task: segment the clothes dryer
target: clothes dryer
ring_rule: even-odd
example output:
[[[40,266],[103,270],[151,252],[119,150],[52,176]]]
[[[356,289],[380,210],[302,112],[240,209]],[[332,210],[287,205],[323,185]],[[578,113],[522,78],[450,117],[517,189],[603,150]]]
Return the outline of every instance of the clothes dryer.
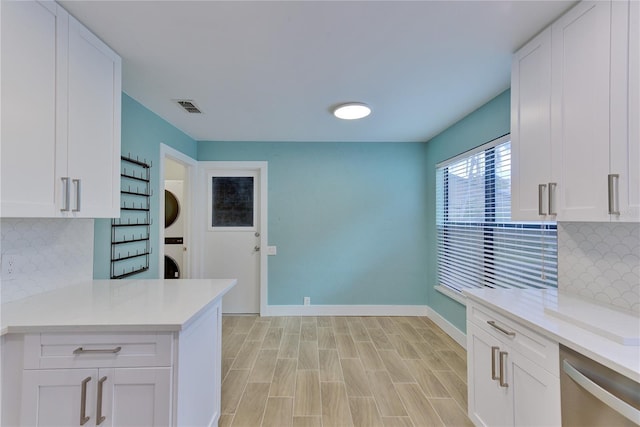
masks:
[[[165,243],[164,247],[165,259],[165,272],[164,279],[176,279],[184,277],[184,239],[185,225],[184,218],[185,214],[184,197],[184,181],[180,180],[165,180]]]

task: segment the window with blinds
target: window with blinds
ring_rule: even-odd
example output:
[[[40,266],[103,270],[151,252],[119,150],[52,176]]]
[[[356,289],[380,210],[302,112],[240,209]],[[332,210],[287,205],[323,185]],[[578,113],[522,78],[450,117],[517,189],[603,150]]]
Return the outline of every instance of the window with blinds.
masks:
[[[557,288],[557,232],[555,223],[512,222],[510,216],[511,191],[510,186],[511,157],[510,137],[507,135],[438,165],[436,171],[436,188],[437,256],[439,284],[459,292],[467,288]]]

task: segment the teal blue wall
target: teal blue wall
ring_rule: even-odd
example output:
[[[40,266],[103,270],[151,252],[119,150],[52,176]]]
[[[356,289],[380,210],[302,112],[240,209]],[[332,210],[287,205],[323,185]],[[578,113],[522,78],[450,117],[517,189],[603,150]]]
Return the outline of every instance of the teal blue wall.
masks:
[[[277,245],[278,255],[269,257],[269,281],[268,304],[273,305],[300,305],[305,295],[311,297],[312,304],[365,304],[418,305],[427,303],[425,254],[427,250],[425,211],[429,209],[426,194],[429,176],[424,167],[425,143],[415,143],[202,142],[198,142],[198,160],[239,161],[268,161],[268,203],[269,245]]]
[[[155,194],[151,200],[152,218],[157,225],[159,183],[158,168],[160,143],[164,143],[197,160],[240,161],[269,161],[269,244],[278,246],[278,256],[269,257],[269,305],[301,305],[303,296],[311,296],[313,304],[383,304],[414,305],[427,304],[459,329],[465,331],[465,307],[433,290],[436,283],[435,164],[510,132],[510,94],[507,90],[483,106],[426,143],[379,143],[197,142],[125,94],[122,101],[122,153],[153,161],[151,184]],[[110,220],[95,220],[94,278],[109,278]],[[150,271],[137,277],[158,277],[157,256],[152,256]],[[158,239],[157,227],[152,227],[151,245],[157,249]]]
[[[134,277],[137,278],[159,278],[159,273],[157,257],[158,239],[158,225],[159,201],[159,169],[160,143],[167,145],[193,158],[197,156],[197,142],[152,112],[132,98],[123,93],[122,98],[122,128],[121,149],[122,155],[134,157],[152,162],[151,175],[151,186],[153,193],[151,200],[151,216],[154,224],[151,228],[151,245],[153,249],[153,254],[150,258],[150,270]],[[110,274],[110,219],[96,219],[94,227],[94,279],[108,279]]]
[[[428,207],[425,214],[427,228],[426,233],[428,244],[426,255],[426,269],[428,273],[427,281],[428,305],[462,331],[466,331],[466,322],[465,307],[432,288],[437,284],[435,206],[435,170],[436,164],[510,132],[510,91],[507,90],[492,100],[427,142],[426,147],[426,163],[427,179],[429,183],[426,195]]]

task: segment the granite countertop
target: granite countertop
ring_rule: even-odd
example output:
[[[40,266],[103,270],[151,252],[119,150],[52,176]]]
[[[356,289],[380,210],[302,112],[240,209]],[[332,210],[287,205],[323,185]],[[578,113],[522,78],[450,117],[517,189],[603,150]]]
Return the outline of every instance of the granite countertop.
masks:
[[[626,312],[569,294],[551,290],[517,290],[476,289],[463,292],[465,296],[517,322],[606,366],[640,383],[640,318],[636,313]]]
[[[226,293],[237,283],[237,279],[189,279],[167,280],[94,280],[0,305],[1,317],[0,335],[11,333],[68,332],[97,331],[179,331],[185,328],[193,318]]]

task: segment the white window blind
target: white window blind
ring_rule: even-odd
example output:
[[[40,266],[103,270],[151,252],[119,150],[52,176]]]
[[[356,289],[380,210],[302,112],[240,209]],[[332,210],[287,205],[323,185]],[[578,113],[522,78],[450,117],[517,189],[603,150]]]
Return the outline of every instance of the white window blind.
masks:
[[[459,292],[466,288],[557,288],[557,232],[555,223],[524,223],[512,222],[510,216],[511,189],[510,185],[511,157],[510,141],[508,135],[436,166],[436,188],[437,256],[439,284]]]

